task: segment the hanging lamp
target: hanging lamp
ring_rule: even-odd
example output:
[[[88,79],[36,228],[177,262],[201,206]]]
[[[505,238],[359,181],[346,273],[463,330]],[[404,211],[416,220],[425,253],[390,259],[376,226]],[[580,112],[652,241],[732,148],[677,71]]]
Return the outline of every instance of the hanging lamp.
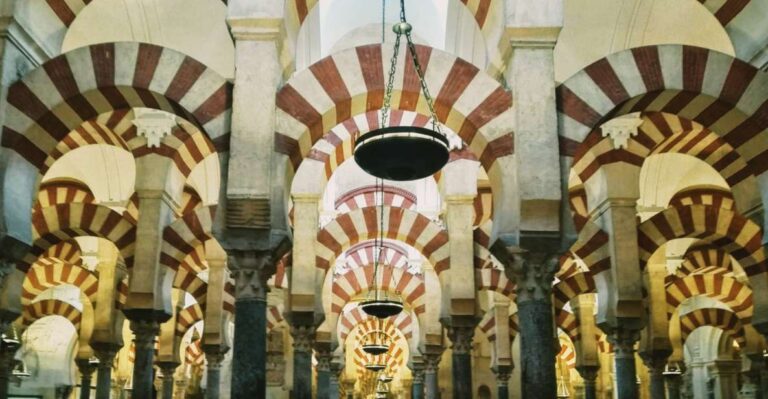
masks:
[[[390,298],[387,291],[378,287],[378,271],[381,261],[382,249],[384,237],[384,189],[383,180],[377,179],[377,186],[379,213],[379,234],[374,237],[374,263],[373,286],[369,293],[369,298],[359,304],[361,308],[368,315],[381,319],[387,318],[399,314],[403,309],[403,304],[398,298]]]
[[[370,363],[365,365],[365,368],[370,371],[377,372],[384,370],[386,367],[386,365],[377,363]]]
[[[449,141],[440,128],[434,107],[434,103],[427,86],[422,68],[411,35],[412,27],[406,20],[404,0],[400,0],[400,22],[394,25],[393,29],[396,37],[381,114],[380,127],[361,136],[355,141],[354,158],[358,165],[366,172],[379,178],[400,181],[418,180],[434,174],[445,166],[449,157]],[[414,69],[419,79],[421,91],[429,110],[432,123],[431,128],[412,126],[387,126],[402,35],[406,39],[408,50],[412,59]],[[382,44],[385,37],[382,33]]]
[[[381,319],[376,319],[377,327],[378,328],[365,335],[366,343],[362,347],[363,351],[372,355],[380,355],[389,351],[389,347],[388,338],[385,331],[381,327]]]

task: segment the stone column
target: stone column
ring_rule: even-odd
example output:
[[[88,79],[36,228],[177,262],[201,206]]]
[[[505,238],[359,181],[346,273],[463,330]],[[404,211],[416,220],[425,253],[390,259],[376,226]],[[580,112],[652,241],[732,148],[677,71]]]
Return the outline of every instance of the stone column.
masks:
[[[509,392],[508,385],[509,381],[512,371],[512,367],[497,367],[494,371],[496,377],[497,391],[498,399],[509,399]]]
[[[452,374],[453,398],[471,398],[473,393],[472,378],[472,358],[471,354],[473,337],[476,324],[474,320],[467,321],[465,324],[457,325],[458,323],[455,318],[452,321],[453,325],[448,328],[448,335],[452,343]]]
[[[94,350],[95,355],[99,360],[97,371],[96,396],[96,399],[110,399],[110,392],[112,388],[112,369],[115,357],[120,348],[117,344],[107,343],[92,343],[91,345]]]
[[[330,393],[331,366],[331,362],[333,358],[333,354],[331,352],[324,350],[316,350],[317,368],[317,399],[329,399]]]
[[[89,359],[76,359],[75,362],[79,371],[81,375],[80,394],[80,399],[90,399],[92,377],[97,368],[97,364]]]
[[[551,297],[551,290],[555,272],[559,265],[557,257],[552,254],[541,252],[525,252],[514,255],[511,262],[507,264],[506,272],[516,283],[518,312],[520,331],[520,360],[522,392],[525,399],[547,399],[556,397],[557,386],[555,364],[556,353],[554,324]]]
[[[293,394],[292,399],[312,399],[312,348],[315,336],[316,330],[314,323],[310,324],[297,324],[291,326],[291,334],[293,338],[293,366]]]
[[[424,361],[425,389],[425,399],[439,399],[440,397],[438,374],[439,365],[442,354],[442,348],[438,347],[432,348],[428,347],[426,353],[422,352],[422,357]]]
[[[743,374],[745,380],[741,389],[741,393],[754,396],[745,396],[748,397],[753,397],[756,399],[766,399],[768,388],[763,385],[764,381],[764,374],[766,370],[765,365],[765,360],[762,353],[746,355],[749,361],[749,367]],[[747,393],[751,391],[752,393]]]
[[[424,383],[425,371],[424,364],[420,362],[414,362],[411,367],[412,375],[411,398],[414,399],[424,399]]]
[[[671,351],[664,351],[659,350],[651,352],[641,353],[641,357],[649,370],[650,382],[650,394],[651,399],[666,399],[665,386],[665,379],[664,374],[667,362],[667,360],[671,354]]]
[[[179,363],[175,362],[159,362],[158,365],[162,373],[162,399],[173,399],[174,395],[174,385],[175,387],[174,375]]]
[[[330,367],[330,372],[329,395],[329,399],[340,399],[340,384],[341,374],[344,369],[344,365],[338,361],[332,361]]]
[[[135,354],[135,359],[133,371],[132,397],[139,398],[151,398],[154,394],[154,349],[155,340],[160,330],[160,324],[154,320],[131,320],[130,327],[134,334]]]
[[[6,399],[8,394],[8,390],[10,375],[13,369],[15,354],[20,345],[17,341],[14,342],[3,340],[0,343],[0,399]],[[7,327],[8,324],[0,324],[0,326],[4,326]],[[7,328],[2,328],[1,331],[7,331]]]
[[[738,375],[741,368],[741,362],[737,360],[717,360],[707,365],[710,373],[710,374],[714,380],[714,399],[728,399],[737,397],[738,393]]]
[[[232,366],[232,372],[231,395],[233,399],[247,399],[257,397],[266,397],[267,319],[267,303],[266,296],[268,291],[267,280],[274,272],[275,264],[270,253],[266,251],[252,251],[228,250],[228,264],[235,282],[235,320]]]
[[[206,386],[206,399],[217,399],[220,397],[221,383],[221,366],[227,351],[227,348],[223,348],[218,345],[208,346],[203,345],[206,358],[207,385]]]
[[[635,345],[639,339],[639,332],[634,330],[618,328],[609,334],[608,338],[614,348],[615,368],[615,379],[618,399],[638,399],[639,395],[637,383],[637,378],[635,358]]]
[[[664,373],[667,390],[667,399],[681,399],[681,393],[682,375],[681,371],[677,370],[670,370]]]
[[[584,399],[597,399],[597,384],[596,380],[598,376],[599,370],[599,366],[582,366],[577,368],[577,372],[578,371],[583,380]]]

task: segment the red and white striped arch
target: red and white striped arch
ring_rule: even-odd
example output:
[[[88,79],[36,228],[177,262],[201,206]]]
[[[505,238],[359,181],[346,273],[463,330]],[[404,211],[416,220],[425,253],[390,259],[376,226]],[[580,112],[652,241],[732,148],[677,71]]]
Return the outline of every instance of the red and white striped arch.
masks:
[[[729,253],[716,246],[710,245],[698,245],[690,248],[685,254],[680,266],[675,273],[676,277],[681,278],[693,274],[702,274],[724,270],[729,272],[733,272],[733,265]]]
[[[22,286],[21,305],[26,305],[34,301],[37,296],[50,288],[61,285],[67,284],[77,287],[81,292],[91,303],[95,302],[98,288],[98,278],[91,272],[80,266],[70,264],[54,258],[43,258],[33,264],[27,272]]]
[[[674,194],[670,200],[668,206],[673,207],[696,205],[703,205],[732,210],[735,210],[733,194],[730,191],[724,188],[716,186],[692,186]]]
[[[206,241],[212,238],[213,221],[215,216],[216,206],[199,207],[192,212],[186,214],[175,220],[163,229],[163,239],[160,258],[160,263],[174,270],[178,270],[180,265],[197,259],[201,262],[196,265],[190,264],[190,268],[194,270],[200,267],[204,264],[198,248]],[[190,254],[196,253],[198,250],[197,255],[193,255],[193,259],[187,259]]]
[[[376,251],[378,251],[378,259],[380,264],[402,269],[408,269],[408,251],[403,247],[393,242],[385,241],[377,245],[372,241],[366,241],[353,246],[345,252],[346,269],[353,269],[373,265],[376,259]]]
[[[204,312],[199,303],[195,303],[186,307],[177,313],[175,331],[176,336],[182,338],[196,323],[203,321]]]
[[[82,266],[82,261],[80,247],[76,240],[69,241],[63,241],[50,247],[38,258],[37,262],[41,262],[51,264],[57,261],[62,261],[74,265]]]
[[[82,318],[82,312],[74,306],[66,302],[56,299],[46,299],[40,301],[25,305],[22,312],[21,319],[21,323],[22,327],[28,327],[38,320],[48,316],[60,316],[68,320],[73,326],[79,335]]]
[[[717,52],[697,47],[674,45],[640,47],[615,53],[595,62],[570,78],[557,88],[561,156],[572,157],[586,150],[579,147],[592,145],[587,139],[588,135],[607,119],[633,112],[663,112],[676,115],[683,119],[695,122],[714,133],[743,159],[749,169],[742,178],[760,175],[768,169],[768,131],[768,120],[763,109],[768,97],[761,89],[768,81],[766,75],[745,62]]]
[[[227,134],[231,103],[231,84],[212,70],[190,57],[169,49],[146,43],[121,42],[94,45],[77,49],[50,60],[12,85],[8,90],[2,145],[16,152],[39,170],[61,140],[84,123],[110,111],[139,107],[158,109],[176,114],[196,124],[213,140]]]
[[[733,44],[736,56],[742,59],[750,60],[760,51],[768,36],[765,26],[761,24],[761,18],[753,18],[757,15],[761,16],[768,13],[768,3],[764,0],[698,0],[701,4],[709,10],[725,29]]]
[[[762,242],[763,233],[759,225],[731,210],[712,206],[699,205],[668,208],[640,224],[638,228],[638,241],[640,252],[641,267],[643,268],[655,251],[670,240],[689,237],[702,239],[715,245],[730,253],[740,264],[749,277],[766,274],[766,260]]]
[[[37,210],[32,213],[32,233],[33,243],[32,248],[25,258],[18,265],[19,269],[26,272],[31,264],[50,247],[63,241],[67,241],[82,236],[94,236],[106,239],[114,243],[123,258],[127,267],[131,267],[135,242],[136,226],[121,215],[107,207],[94,204],[70,203],[68,204],[61,204]]]
[[[746,285],[730,277],[717,274],[696,274],[676,279],[666,285],[667,312],[670,318],[681,303],[696,296],[706,296],[724,303],[737,315],[742,322],[747,323],[752,319],[754,307],[752,290]]]
[[[383,191],[383,204],[387,206],[399,207],[411,210],[415,210],[417,197],[412,193],[401,188],[390,186],[385,186],[381,188],[372,185],[357,188],[341,195],[335,202],[335,209],[340,212],[345,213],[356,209],[373,206],[381,205],[381,191]]]
[[[277,95],[278,121],[274,150],[287,156],[293,174],[304,159],[310,156],[313,146],[336,126],[356,116],[380,109],[384,99],[385,73],[392,50],[387,46],[369,45],[343,51],[319,61],[306,70],[296,73]],[[435,96],[435,107],[438,120],[458,134],[488,172],[494,192],[502,185],[501,171],[496,161],[512,154],[514,140],[510,131],[512,98],[499,83],[467,62],[446,53],[423,46],[416,46],[424,68],[427,83]],[[425,102],[422,98],[418,79],[408,56],[401,56],[399,69],[405,72],[395,83],[392,109],[425,113]]]
[[[53,205],[69,203],[95,203],[95,198],[89,187],[83,183],[72,180],[55,180],[42,183],[40,186],[36,201],[33,209],[39,209],[48,207]]]
[[[446,231],[426,217],[416,212],[401,208],[383,207],[383,235],[385,239],[401,241],[413,247],[422,253],[432,264],[438,274],[449,267],[449,259],[448,236]],[[368,207],[355,210],[338,216],[318,232],[316,246],[317,266],[327,271],[333,263],[334,259],[347,249],[360,242],[373,239],[381,235],[379,215],[382,208],[378,207]]]
[[[481,320],[478,324],[477,328],[479,328],[490,342],[494,342],[497,337],[497,331],[496,326],[497,322],[494,311],[487,311]],[[507,318],[508,326],[508,330],[510,335],[509,340],[511,344],[514,340],[519,332],[518,314],[514,314]]]
[[[374,285],[374,266],[370,265],[351,270],[339,276],[335,276],[332,285],[332,300],[331,311],[340,315],[345,305],[359,295],[367,293],[371,288],[375,287],[381,290],[399,295],[407,306],[417,315],[425,312],[425,285],[422,277],[409,273],[401,268],[397,268],[387,265],[380,265],[376,283]]]
[[[354,328],[369,322],[372,318],[358,307],[354,307],[342,313],[338,321],[337,330],[339,341],[343,344]],[[414,328],[417,324],[412,313],[408,311],[404,311],[395,316],[385,319],[383,322],[387,331],[393,328],[399,330],[407,340],[411,340],[413,337]]]
[[[732,337],[741,349],[746,347],[746,335],[741,322],[736,314],[730,310],[719,308],[699,308],[680,317],[680,326],[682,343],[685,343],[689,335],[699,327],[709,326],[721,329],[728,335]]]
[[[475,270],[475,280],[477,291],[486,290],[496,292],[513,300],[516,298],[515,285],[506,275],[504,271],[496,268],[487,267],[485,268]]]
[[[596,275],[606,270],[610,269],[610,254],[608,246],[609,240],[609,235],[594,223],[587,221],[580,232],[576,241],[572,246],[567,257],[577,258],[583,261],[586,267],[592,275]],[[574,261],[567,261],[561,258],[561,267],[567,267],[562,273],[573,273]]]

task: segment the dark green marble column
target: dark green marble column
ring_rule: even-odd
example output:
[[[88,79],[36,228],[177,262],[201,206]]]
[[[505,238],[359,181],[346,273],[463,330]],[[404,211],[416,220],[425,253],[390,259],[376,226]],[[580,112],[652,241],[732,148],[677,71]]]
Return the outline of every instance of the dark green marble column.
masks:
[[[330,395],[331,365],[332,353],[326,351],[316,350],[317,368],[317,399],[329,399]]]
[[[120,349],[120,345],[112,343],[92,343],[91,345],[96,356],[99,360],[97,371],[96,392],[96,399],[110,399],[112,384],[112,368],[116,354]]]
[[[337,361],[332,361],[330,367],[329,399],[340,399],[340,382],[341,374],[343,370],[343,366]]]
[[[645,364],[649,371],[650,381],[650,395],[651,399],[666,399],[665,381],[664,372],[666,368],[667,360],[671,354],[671,350],[655,350],[648,352],[644,352],[640,354]]]
[[[438,351],[432,351],[428,353],[423,353],[422,357],[424,361],[424,371],[425,399],[439,399],[440,395],[438,375],[439,364],[442,356],[442,350]]]
[[[411,399],[424,399],[424,363],[414,363],[412,366],[412,376]]]
[[[80,399],[90,399],[91,385],[93,374],[96,370],[97,363],[93,362],[89,359],[77,359],[75,362],[79,371],[81,375],[80,394]]]
[[[131,320],[130,327],[134,334],[135,354],[135,358],[133,374],[132,397],[139,398],[154,398],[154,347],[155,341],[160,329],[160,323],[155,320]]]
[[[546,399],[555,398],[557,385],[555,363],[557,351],[555,347],[555,336],[551,292],[555,272],[559,266],[558,257],[550,253],[540,252],[519,252],[508,258],[506,270],[508,276],[517,282],[517,292],[516,303],[518,308],[520,349],[521,389],[523,399]]]
[[[294,359],[293,360],[293,387],[291,399],[312,399],[312,348],[314,340],[316,328],[314,325],[293,325],[291,328],[291,334],[293,338]]]
[[[231,399],[248,399],[262,397],[266,397],[267,321],[267,302],[266,297],[268,290],[266,282],[274,272],[275,265],[270,252],[261,251],[228,250],[228,267],[235,282],[235,323],[233,344],[231,394]]]
[[[498,367],[494,372],[496,376],[497,389],[497,393],[498,399],[509,399],[509,392],[508,385],[512,370],[510,366]]]
[[[596,382],[597,377],[599,372],[599,366],[581,366],[577,368],[577,370],[582,378],[584,385],[584,399],[597,399]]]
[[[671,371],[666,373],[665,374],[665,379],[667,390],[667,399],[681,399],[681,393],[682,375],[680,371]]]
[[[174,374],[176,370],[180,363],[174,362],[163,362],[158,364],[162,374],[162,399],[173,399],[174,385]]]
[[[217,399],[220,397],[221,385],[221,365],[229,348],[216,345],[211,346],[205,346],[204,350],[206,358],[206,375],[207,379],[206,390],[206,399]]]
[[[614,372],[614,376],[616,383],[617,399],[638,399],[639,395],[637,381],[635,352],[634,345],[639,341],[639,332],[633,330],[621,328],[617,328],[607,336],[614,348],[614,357],[615,361]]]
[[[472,376],[472,355],[471,357],[472,343],[476,322],[473,318],[469,320],[455,318],[451,321],[452,325],[448,329],[448,335],[452,343],[452,376],[453,398],[471,398],[473,393]]]

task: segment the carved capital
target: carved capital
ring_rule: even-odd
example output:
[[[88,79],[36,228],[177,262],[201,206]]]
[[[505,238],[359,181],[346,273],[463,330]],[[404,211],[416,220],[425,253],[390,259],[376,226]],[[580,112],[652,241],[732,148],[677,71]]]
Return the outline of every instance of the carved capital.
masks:
[[[656,350],[652,351],[647,351],[639,353],[641,358],[651,374],[661,374],[665,371],[668,359],[672,352],[671,350]]]
[[[640,113],[636,112],[618,117],[610,120],[602,125],[601,124],[602,137],[610,137],[613,142],[614,149],[628,148],[628,140],[638,134],[638,129],[642,124],[644,119],[640,118]]]
[[[136,350],[154,350],[155,341],[160,329],[160,324],[154,320],[130,320],[130,327],[134,335],[134,341]]]
[[[520,252],[510,257],[511,261],[507,264],[505,269],[507,276],[515,282],[518,303],[533,300],[551,302],[552,282],[553,284],[555,274],[559,267],[559,254],[542,252]]]
[[[175,362],[170,361],[168,362],[158,362],[157,364],[161,371],[163,380],[168,378],[173,379],[175,374],[176,370],[181,363]]]
[[[212,369],[216,370],[220,369],[223,361],[229,348],[225,346],[215,345],[203,345],[203,350],[205,354],[208,369]]]
[[[584,381],[584,385],[594,385],[596,381],[599,371],[599,366],[578,366],[577,369],[578,372]]]
[[[507,386],[512,373],[512,368],[507,366],[499,366],[501,367],[496,367],[492,370],[496,376],[496,380],[497,386],[501,387],[503,386]]]
[[[89,359],[75,359],[75,363],[79,371],[84,378],[90,378],[97,369],[98,363]]]
[[[178,125],[175,116],[166,112],[148,109],[138,108],[134,109],[135,115],[133,122],[137,129],[137,135],[147,138],[147,148],[160,147],[163,138],[172,134],[173,129]]]
[[[612,329],[607,335],[608,341],[614,346],[614,353],[616,358],[634,358],[635,350],[634,346],[640,340],[640,331],[638,330],[620,327]]]
[[[441,359],[442,355],[442,348],[439,350],[431,350],[426,353],[422,353],[422,357],[424,366],[424,372],[431,374],[437,373]]]
[[[236,299],[258,299],[265,300],[268,292],[267,280],[276,272],[276,264],[270,251],[256,251],[228,250],[228,266],[235,281],[235,293]]]
[[[293,338],[293,347],[295,352],[306,352],[311,353],[314,342],[316,331],[316,327],[313,325],[296,325],[291,327],[291,335]]]
[[[411,367],[412,376],[413,380],[413,384],[423,384],[424,381],[425,367],[424,363],[420,362],[414,362]]]
[[[453,354],[469,354],[471,353],[475,327],[474,325],[461,326],[448,326],[448,336],[452,343],[452,348]]]
[[[315,356],[317,360],[317,372],[331,372],[331,366],[333,358],[333,354],[331,352],[323,351],[316,351]]]

